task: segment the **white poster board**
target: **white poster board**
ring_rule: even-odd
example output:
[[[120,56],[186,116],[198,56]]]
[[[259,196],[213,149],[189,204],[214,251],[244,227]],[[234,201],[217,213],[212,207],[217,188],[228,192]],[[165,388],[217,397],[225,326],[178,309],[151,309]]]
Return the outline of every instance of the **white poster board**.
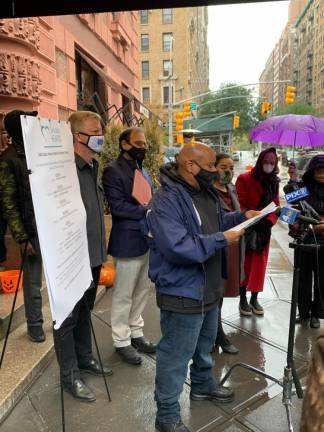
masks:
[[[72,133],[68,123],[28,116],[21,116],[21,120],[27,164],[30,174],[29,178],[45,274],[52,316],[55,329],[58,329],[91,284],[92,278],[88,249],[86,226],[86,212],[82,201],[74,156]]]

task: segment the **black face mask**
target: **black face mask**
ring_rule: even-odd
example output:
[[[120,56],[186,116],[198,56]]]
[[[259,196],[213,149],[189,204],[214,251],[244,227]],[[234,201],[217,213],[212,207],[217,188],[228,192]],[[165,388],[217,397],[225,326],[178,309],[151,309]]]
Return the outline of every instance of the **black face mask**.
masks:
[[[193,161],[201,168],[199,172],[195,177],[198,182],[200,186],[207,188],[211,187],[214,183],[215,181],[219,179],[219,174],[216,170],[214,172],[206,170],[200,166],[197,162]]]
[[[144,148],[138,148],[129,143],[129,145],[131,145],[132,146],[130,150],[124,151],[127,153],[136,161],[140,163],[144,160],[146,153],[146,149]]]

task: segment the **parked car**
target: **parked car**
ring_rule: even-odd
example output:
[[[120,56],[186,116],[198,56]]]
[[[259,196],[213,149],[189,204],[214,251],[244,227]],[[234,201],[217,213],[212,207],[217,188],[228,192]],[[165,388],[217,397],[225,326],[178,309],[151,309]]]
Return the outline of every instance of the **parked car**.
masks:
[[[305,171],[307,170],[309,163],[313,157],[319,154],[324,154],[323,152],[311,151],[310,151],[305,154],[301,156],[296,164],[297,170],[297,174],[298,178],[301,178]]]
[[[164,163],[173,162],[175,161],[175,155],[180,152],[180,151],[182,148],[182,146],[171,146],[169,147],[165,146],[164,149]]]
[[[239,152],[235,152],[237,151],[233,152],[231,155],[231,159],[232,157],[233,161],[238,161],[240,160],[240,156]]]

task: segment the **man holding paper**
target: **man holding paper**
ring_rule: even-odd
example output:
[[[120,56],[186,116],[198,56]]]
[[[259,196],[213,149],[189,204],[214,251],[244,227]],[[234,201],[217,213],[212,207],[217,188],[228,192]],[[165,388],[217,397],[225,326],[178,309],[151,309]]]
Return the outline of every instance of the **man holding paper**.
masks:
[[[154,344],[145,339],[143,335],[144,322],[141,315],[147,302],[150,286],[148,275],[148,262],[149,258],[147,242],[141,231],[140,222],[145,217],[146,207],[151,198],[152,193],[151,182],[148,174],[142,166],[147,147],[145,136],[143,130],[139,128],[128,128],[119,136],[120,153],[119,157],[105,168],[102,181],[112,216],[112,226],[108,248],[108,253],[114,258],[116,273],[113,292],[111,314],[112,336],[116,350],[125,362],[134,365],[141,365],[142,359],[137,350],[146,353],[154,353],[156,348]]]
[[[218,312],[218,303],[223,294],[223,284],[226,277],[226,257],[225,250],[229,244],[238,242],[244,231],[234,231],[229,229],[250,217],[255,216],[258,212],[251,211],[244,214],[240,212],[230,212],[226,214],[221,208],[218,196],[213,184],[218,175],[215,165],[216,155],[210,147],[199,142],[185,145],[178,155],[176,164],[168,164],[161,168],[161,188],[154,196],[147,214],[146,232],[150,246],[150,262],[149,275],[156,287],[157,303],[161,312],[161,327],[162,337],[157,347],[156,381],[155,398],[157,403],[156,430],[163,432],[187,432],[188,430],[181,421],[179,399],[187,374],[189,360],[193,361],[190,368],[191,388],[190,399],[198,401],[211,400],[222,403],[231,402],[234,396],[232,389],[216,384],[213,374],[213,361],[211,356],[217,332]]]

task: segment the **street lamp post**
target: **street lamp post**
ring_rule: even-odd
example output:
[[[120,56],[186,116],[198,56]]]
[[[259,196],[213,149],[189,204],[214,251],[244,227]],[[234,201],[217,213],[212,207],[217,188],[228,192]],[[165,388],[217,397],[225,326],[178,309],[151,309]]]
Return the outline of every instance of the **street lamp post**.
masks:
[[[173,113],[172,88],[173,66],[172,61],[173,47],[173,43],[174,39],[171,35],[170,43],[170,47],[169,66],[169,72],[168,77],[169,81],[168,90],[168,129],[169,127],[168,133],[169,137],[168,138],[168,143],[169,147],[172,146],[173,142],[173,127],[172,129],[173,121]]]

